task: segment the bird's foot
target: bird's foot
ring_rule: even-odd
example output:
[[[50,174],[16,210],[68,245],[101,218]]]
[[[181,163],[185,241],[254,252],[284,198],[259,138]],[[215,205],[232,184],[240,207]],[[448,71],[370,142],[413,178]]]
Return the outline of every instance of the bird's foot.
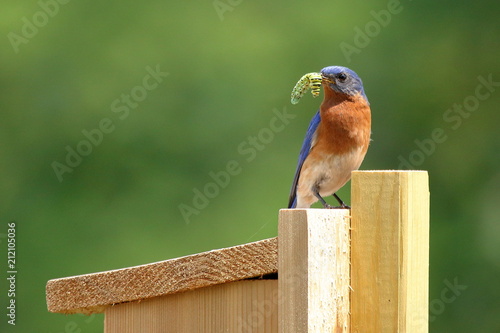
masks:
[[[340,206],[334,208],[343,209],[350,209],[351,207],[347,205],[334,193],[333,195],[336,199],[339,202]]]
[[[321,196],[319,193],[318,189],[315,189],[314,194],[322,204],[325,209],[350,209],[350,206],[346,205],[335,193],[333,195],[337,200],[339,202],[340,206],[332,206],[325,201]]]
[[[342,205],[337,208],[344,209],[351,209],[351,207],[347,205],[344,203]]]

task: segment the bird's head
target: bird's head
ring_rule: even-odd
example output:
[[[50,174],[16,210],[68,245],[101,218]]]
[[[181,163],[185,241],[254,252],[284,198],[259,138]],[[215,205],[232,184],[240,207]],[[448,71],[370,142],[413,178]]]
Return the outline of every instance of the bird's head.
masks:
[[[326,83],[326,87],[330,88],[332,90],[337,93],[344,94],[350,96],[354,96],[360,94],[367,100],[364,90],[363,86],[362,81],[356,73],[350,69],[345,67],[339,66],[330,66],[322,69],[321,72],[323,78],[323,82]]]

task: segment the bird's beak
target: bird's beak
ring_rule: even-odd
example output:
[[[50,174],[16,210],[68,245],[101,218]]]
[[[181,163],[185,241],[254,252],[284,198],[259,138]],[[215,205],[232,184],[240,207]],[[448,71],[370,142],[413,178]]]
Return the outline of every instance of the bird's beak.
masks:
[[[326,83],[330,83],[335,84],[335,80],[331,78],[324,75],[322,75],[322,81]]]

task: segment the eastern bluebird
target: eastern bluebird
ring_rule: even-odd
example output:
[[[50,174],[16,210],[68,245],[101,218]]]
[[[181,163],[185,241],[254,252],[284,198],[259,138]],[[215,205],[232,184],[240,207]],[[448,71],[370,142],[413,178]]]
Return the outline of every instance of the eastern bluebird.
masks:
[[[371,128],[371,113],[369,103],[364,91],[362,81],[355,72],[345,67],[337,66],[329,66],[321,70],[324,98],[318,111],[311,120],[300,152],[296,171],[289,198],[289,208],[308,208],[319,200],[325,208],[350,208],[334,193],[350,180],[352,171],[357,170],[362,162],[367,151],[370,140]],[[341,207],[332,207],[322,197],[333,194]]]

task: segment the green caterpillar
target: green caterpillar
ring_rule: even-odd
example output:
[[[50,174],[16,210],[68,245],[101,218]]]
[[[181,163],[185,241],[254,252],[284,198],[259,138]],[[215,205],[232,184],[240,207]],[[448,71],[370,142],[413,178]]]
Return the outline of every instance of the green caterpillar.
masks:
[[[309,73],[302,76],[293,89],[291,95],[291,104],[297,104],[302,96],[305,94],[308,89],[311,89],[311,94],[312,92],[313,97],[317,97],[320,93],[322,81],[322,77],[321,73],[317,73],[313,72],[314,73]]]

